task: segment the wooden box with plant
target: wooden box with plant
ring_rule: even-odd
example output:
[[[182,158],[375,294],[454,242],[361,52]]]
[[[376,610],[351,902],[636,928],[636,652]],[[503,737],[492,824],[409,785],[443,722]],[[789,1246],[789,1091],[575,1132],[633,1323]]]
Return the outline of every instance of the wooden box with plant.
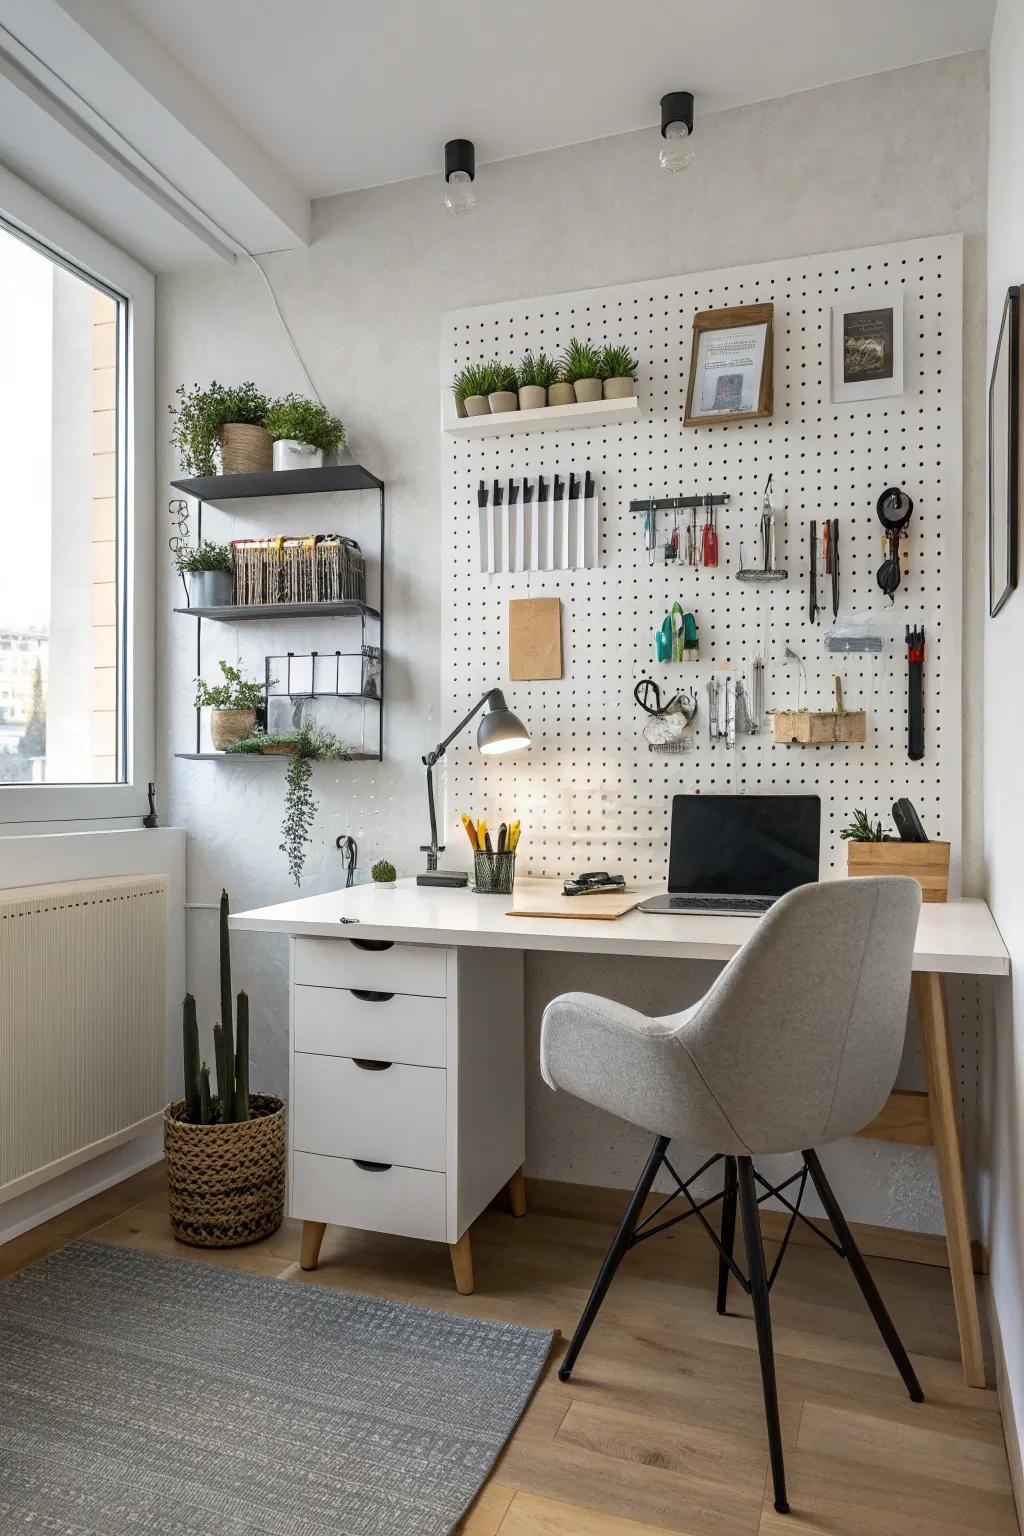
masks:
[[[584,402],[600,400],[602,396],[602,354],[600,349],[590,343],[571,338],[564,350],[561,361],[561,371],[566,381],[573,385],[575,401]]]
[[[273,469],[279,470],[319,468],[323,465],[325,455],[335,456],[345,441],[345,430],[341,420],[327,411],[323,404],[291,393],[271,403],[267,412],[266,427],[273,443]]]
[[[871,821],[865,809],[858,809],[853,812],[850,824],[839,834],[847,844],[847,872],[849,877],[890,876],[906,876],[917,879],[922,889],[922,900],[927,903],[945,902],[948,897],[950,855],[950,843],[945,841],[912,842],[886,836],[880,820]]]
[[[456,376],[453,382],[453,388],[458,416],[473,417],[490,413],[488,396],[496,386],[497,364],[492,362],[468,364]]]
[[[264,472],[272,468],[272,444],[265,424],[270,402],[251,380],[236,386],[224,386],[214,380],[206,389],[194,384],[189,390],[182,384],[176,390],[177,404],[168,406],[173,422],[171,443],[178,448],[182,475],[198,477],[214,476],[219,471],[224,474]]]
[[[211,686],[202,679],[196,679],[195,708],[211,708],[210,729],[215,750],[222,751],[252,735],[257,723],[257,713],[266,706],[266,688],[264,684],[244,678],[241,666],[235,667],[221,660],[218,664],[224,681]]]
[[[220,901],[220,1021],[213,1029],[216,1082],[212,1085],[209,1067],[201,1058],[195,997],[186,995],[183,1007],[184,1098],[171,1103],[164,1111],[164,1148],[167,1171],[170,1221],[175,1238],[194,1246],[220,1248],[240,1246],[265,1238],[280,1227],[284,1211],[286,1162],[285,1107],[281,1098],[249,1092],[249,1011],[246,991],[237,995],[237,1024],[233,1018],[228,895],[222,890]]]
[[[494,363],[493,368],[492,387],[488,395],[488,403],[492,414],[496,414],[518,410],[519,406],[517,390],[517,376],[515,368],[511,364]]]
[[[298,730],[275,734],[255,733],[227,748],[232,754],[274,755],[288,756],[291,760],[287,769],[285,804],[280,850],[286,854],[290,871],[296,884],[300,884],[317,809],[311,786],[313,762],[351,760],[353,750],[341,744],[332,733],[312,721],[301,723]]]
[[[558,371],[556,363],[543,352],[536,354],[528,350],[521,359],[517,372],[519,409],[523,410],[543,408],[548,405],[548,389],[556,380]]]
[[[602,381],[603,395],[605,399],[631,398],[635,393],[635,381],[637,364],[627,349],[620,346],[609,345],[604,347],[601,356],[600,374]]]
[[[233,585],[234,567],[231,547],[205,540],[195,549],[181,544],[175,551],[175,566],[185,583],[188,606],[201,608],[232,605],[233,599]]]

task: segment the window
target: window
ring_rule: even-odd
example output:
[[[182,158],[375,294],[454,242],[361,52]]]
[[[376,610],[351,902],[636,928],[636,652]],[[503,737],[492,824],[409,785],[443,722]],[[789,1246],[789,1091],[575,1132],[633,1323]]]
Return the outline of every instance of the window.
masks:
[[[140,814],[152,768],[152,279],[123,255],[0,171],[0,649],[0,823]]]

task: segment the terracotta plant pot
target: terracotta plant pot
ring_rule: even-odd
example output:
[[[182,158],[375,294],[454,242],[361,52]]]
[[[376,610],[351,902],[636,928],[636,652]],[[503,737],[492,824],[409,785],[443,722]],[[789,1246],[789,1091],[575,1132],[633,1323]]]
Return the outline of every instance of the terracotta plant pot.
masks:
[[[549,386],[548,395],[548,405],[553,406],[561,406],[575,404],[577,397],[573,384],[565,382],[558,382]]]
[[[190,607],[197,608],[228,606],[233,603],[233,577],[230,572],[218,571],[201,571],[188,574],[188,599]]]
[[[470,417],[476,417],[491,413],[488,397],[480,395],[471,395],[464,400],[465,414]]]
[[[602,380],[594,378],[576,380],[574,384],[576,402],[588,402],[602,399]]]
[[[489,394],[488,399],[490,410],[492,414],[518,410],[518,397],[514,391],[497,391]]]
[[[635,381],[630,377],[620,377],[607,378],[603,383],[603,394],[605,399],[620,399],[633,397],[635,393]]]
[[[323,467],[323,450],[295,439],[280,439],[273,442],[272,461],[274,470],[310,469]]]
[[[216,750],[223,751],[229,746],[252,735],[256,722],[256,711],[251,709],[242,709],[216,708],[212,711],[210,722],[211,737]]]
[[[221,470],[223,474],[270,472],[273,466],[273,451],[271,438],[264,427],[245,424],[226,424],[221,430]]]
[[[285,1106],[279,1098],[255,1094],[250,1096],[251,1119],[229,1124],[194,1125],[183,1120],[184,1101],[172,1102],[164,1111],[164,1142],[168,1184],[170,1225],[176,1239],[191,1245],[212,1248],[228,1248],[255,1242],[270,1235],[281,1225],[284,1211],[286,1161]]]
[[[521,385],[518,392],[519,410],[536,409],[546,407],[547,403],[547,390],[544,386],[532,385]]]

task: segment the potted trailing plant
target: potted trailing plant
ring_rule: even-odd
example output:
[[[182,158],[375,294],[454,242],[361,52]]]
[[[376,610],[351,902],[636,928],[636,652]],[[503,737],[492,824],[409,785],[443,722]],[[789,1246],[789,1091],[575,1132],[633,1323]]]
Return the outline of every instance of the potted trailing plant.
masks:
[[[496,363],[477,363],[468,365],[457,374],[453,384],[458,415],[473,417],[489,413],[488,393],[495,387]]]
[[[176,393],[179,402],[168,407],[173,420],[171,443],[178,448],[182,473],[187,476],[211,476],[217,473],[218,455],[222,474],[270,471],[272,464],[272,446],[265,424],[269,401],[250,380],[232,388],[213,381],[205,390],[195,383],[190,390],[179,384]]]
[[[589,343],[571,338],[564,351],[561,362],[564,378],[573,385],[576,401],[583,402],[602,399],[601,360],[601,350]]]
[[[508,364],[494,363],[493,368],[494,372],[491,389],[488,394],[488,403],[492,414],[518,410],[517,377],[515,368]]]
[[[286,755],[291,758],[286,775],[285,805],[280,850],[286,854],[290,871],[296,884],[300,883],[317,808],[311,789],[312,765],[315,761],[348,760],[353,756],[351,749],[341,744],[331,732],[311,721],[302,723],[297,730],[278,734],[254,733],[228,747],[232,753],[267,755]]]
[[[330,414],[322,404],[290,393],[273,402],[267,412],[266,427],[273,443],[273,469],[280,470],[322,467],[325,455],[335,455],[345,441],[345,429],[340,419]]]
[[[189,607],[231,606],[233,599],[233,560],[230,546],[216,544],[205,539],[196,549],[182,545],[175,552],[175,566],[185,580]]]
[[[184,1099],[173,1101],[164,1111],[164,1146],[168,1180],[170,1222],[175,1238],[192,1246],[227,1248],[255,1242],[275,1232],[283,1220],[286,1164],[285,1106],[278,1097],[249,1093],[249,1011],[246,991],[237,993],[237,1021],[233,1017],[227,892],[220,892],[220,975],[221,1021],[213,1027],[215,1082],[201,1055],[195,997],[186,994],[183,1004]]]
[[[571,405],[576,402],[576,393],[573,385],[566,376],[563,365],[559,362],[555,366],[555,376],[548,388],[548,405],[553,407]]]
[[[517,372],[519,408],[523,410],[547,407],[548,399],[548,389],[556,380],[558,371],[556,363],[543,352],[536,354],[529,350],[521,360]]]
[[[636,363],[627,349],[619,346],[605,346],[601,354],[601,362],[600,375],[603,382],[603,397],[607,399],[632,397],[635,393]]]
[[[375,862],[371,868],[371,878],[375,884],[386,887],[396,886],[397,874],[394,864],[387,860],[382,859]]]
[[[212,709],[210,723],[211,736],[215,750],[224,751],[233,744],[252,735],[257,723],[257,711],[264,707],[266,697],[265,686],[255,681],[244,679],[241,667],[233,667],[222,660],[218,663],[224,681],[211,686],[201,679],[196,679],[195,707]]]

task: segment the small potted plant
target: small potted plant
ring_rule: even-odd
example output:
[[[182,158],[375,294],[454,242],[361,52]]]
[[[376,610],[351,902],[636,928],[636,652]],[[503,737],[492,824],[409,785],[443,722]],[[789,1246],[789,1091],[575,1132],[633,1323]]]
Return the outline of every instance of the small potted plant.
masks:
[[[517,372],[519,409],[524,410],[547,407],[549,387],[555,382],[557,375],[557,365],[544,353],[535,354],[529,350],[521,360]]]
[[[371,868],[371,878],[375,884],[385,887],[392,887],[396,885],[397,879],[397,872],[393,863],[384,859],[375,862]]]
[[[249,1011],[246,991],[237,994],[237,1020],[233,1019],[227,892],[220,897],[220,974],[221,1022],[213,1027],[216,1080],[213,1084],[209,1067],[201,1058],[195,997],[186,995],[183,1006],[184,1098],[170,1103],[164,1111],[164,1141],[171,1229],[178,1240],[196,1247],[227,1248],[255,1242],[275,1232],[283,1220],[286,1166],[285,1108],[282,1099],[249,1092]]]
[[[345,441],[345,429],[340,419],[330,414],[322,404],[290,393],[271,404],[267,412],[266,427],[273,443],[273,470],[320,468],[326,455],[335,455]]]
[[[576,400],[580,403],[602,399],[601,350],[587,342],[572,338],[564,350],[562,361],[562,371],[566,380],[573,385]]]
[[[214,380],[206,390],[195,384],[188,390],[181,384],[177,389],[178,404],[168,406],[173,422],[171,441],[179,450],[181,469],[183,475],[201,477],[216,475],[219,466],[222,474],[263,472],[272,468],[272,445],[265,425],[269,402],[251,380],[234,387],[224,386]]]
[[[290,758],[286,776],[286,794],[280,851],[284,852],[296,885],[300,884],[317,809],[311,786],[313,762],[352,759],[352,749],[342,745],[332,733],[312,721],[303,721],[297,730],[273,735],[256,731],[231,745],[227,750],[233,754],[282,755]]]
[[[458,416],[474,417],[490,413],[488,394],[494,386],[495,370],[496,365],[489,363],[469,364],[457,374],[453,386]]]
[[[495,363],[493,367],[494,371],[491,389],[488,394],[488,403],[492,414],[502,413],[517,410],[519,406],[517,391],[517,377],[515,368],[507,364]]]
[[[548,406],[554,407],[576,404],[576,394],[573,384],[568,380],[563,366],[560,362],[555,364],[555,375],[548,389]]]
[[[915,842],[885,834],[880,819],[872,822],[865,810],[858,809],[853,812],[850,824],[840,832],[840,837],[847,842],[847,872],[849,877],[886,876],[904,876],[917,879],[922,889],[922,897],[925,902],[946,902],[948,895],[950,856],[949,841],[934,840]]]
[[[619,346],[606,346],[601,353],[601,364],[600,375],[603,382],[603,397],[607,399],[630,398],[635,394],[636,363],[627,349]]]
[[[176,568],[186,581],[189,607],[207,607],[230,606],[233,600],[233,560],[230,546],[204,541],[196,548],[182,546],[175,551]]]
[[[240,667],[234,667],[221,660],[219,665],[224,681],[211,687],[203,679],[197,679],[196,707],[212,709],[210,723],[211,737],[216,750],[223,751],[232,745],[251,736],[256,726],[257,712],[265,706],[265,685],[244,678]]]

